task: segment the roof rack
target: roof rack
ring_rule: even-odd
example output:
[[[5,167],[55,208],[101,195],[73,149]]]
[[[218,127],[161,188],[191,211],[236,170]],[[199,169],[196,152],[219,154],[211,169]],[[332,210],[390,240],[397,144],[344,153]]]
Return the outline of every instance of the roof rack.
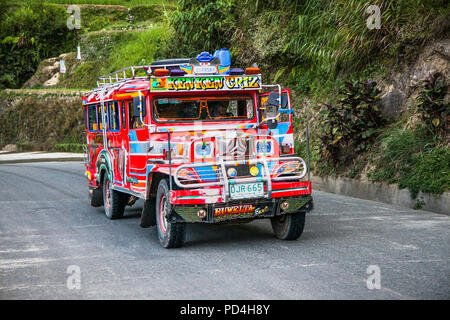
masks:
[[[104,86],[112,84],[129,80],[136,79],[135,72],[137,70],[144,70],[147,74],[147,71],[149,67],[147,66],[132,66],[130,67],[124,68],[106,75],[105,75],[98,77],[97,84],[98,87],[104,87]],[[127,77],[126,72],[129,70],[131,70],[132,77],[131,78]],[[147,78],[145,77],[137,77],[140,78]]]
[[[176,65],[187,64],[190,62],[191,58],[175,58],[171,59],[157,60],[153,62],[152,62],[151,66],[171,65]]]
[[[116,83],[120,82],[124,82],[129,80],[140,79],[144,79],[148,78],[150,74],[154,69],[161,68],[168,69],[170,70],[178,67],[182,64],[188,63],[189,59],[183,59],[172,59],[155,61],[151,65],[145,66],[135,66],[127,67],[103,76],[98,77],[97,84],[98,87],[102,87]],[[147,76],[136,77],[136,70],[144,70]],[[131,71],[131,77],[127,77],[127,71]],[[149,68],[151,71],[149,74]]]

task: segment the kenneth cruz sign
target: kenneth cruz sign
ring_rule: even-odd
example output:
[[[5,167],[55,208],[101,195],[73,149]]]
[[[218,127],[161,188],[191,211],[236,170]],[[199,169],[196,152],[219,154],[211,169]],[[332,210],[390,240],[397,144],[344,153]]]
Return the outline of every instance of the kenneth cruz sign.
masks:
[[[216,76],[194,77],[179,77],[157,78],[151,78],[151,91],[195,91],[200,90],[234,90],[257,89],[261,89],[261,77],[257,75],[253,76]]]

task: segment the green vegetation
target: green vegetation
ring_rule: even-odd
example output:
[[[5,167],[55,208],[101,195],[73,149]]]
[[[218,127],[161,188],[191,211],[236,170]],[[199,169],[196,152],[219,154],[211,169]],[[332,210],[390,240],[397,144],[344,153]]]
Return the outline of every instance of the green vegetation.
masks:
[[[337,107],[330,104],[326,104],[319,114],[321,133],[319,137],[321,144],[321,155],[335,167],[347,163],[355,157],[358,152],[368,151],[372,142],[381,129],[384,122],[377,104],[379,97],[380,90],[376,87],[376,82],[371,81],[364,83],[356,81],[354,82],[347,82],[339,91],[340,96]]]
[[[66,152],[83,153],[84,144],[76,143],[56,143],[51,149],[51,151],[56,152]]]
[[[413,198],[416,197],[419,191],[428,192],[439,194],[450,188],[450,148],[447,146],[439,146],[436,139],[425,126],[421,126],[415,129],[404,129],[395,128],[386,132],[379,137],[378,144],[378,148],[374,148],[375,151],[373,155],[375,167],[367,176],[374,181],[385,181],[389,183],[398,183],[400,187],[409,189]]]
[[[175,0],[46,0],[45,2],[49,3],[60,4],[80,4],[103,5],[111,5],[120,6],[133,7],[141,5],[163,5],[168,3],[175,2]],[[40,0],[33,0],[38,1]]]
[[[0,58],[2,62],[0,65],[0,88],[19,88],[35,71],[37,66],[42,59],[49,57],[57,56],[61,53],[71,51],[76,45],[76,35],[67,28],[66,23],[66,13],[63,7],[36,2],[26,2],[21,5],[8,5],[0,3],[2,9],[0,15]]]
[[[77,66],[78,72],[74,75],[65,75],[66,80],[60,87],[83,88],[93,87],[97,75],[106,69],[113,71],[106,67],[121,65],[125,67],[127,63],[141,63],[145,61],[151,62],[154,58],[153,54],[160,51],[161,40],[171,34],[163,25],[169,12],[175,8],[172,1],[121,1],[132,7],[83,6],[81,12],[81,30],[68,30],[67,25],[67,20],[69,16],[64,6],[36,0],[29,0],[21,3],[6,1],[0,1],[0,6],[2,10],[0,14],[0,57],[5,63],[0,64],[0,88],[20,88],[35,72],[40,62],[44,59],[58,56],[63,53],[73,52],[79,43],[83,49],[83,57],[86,53],[87,65]],[[119,53],[114,50],[115,57],[112,64],[104,59],[112,52],[114,47]],[[77,62],[72,58],[67,67],[73,66]],[[90,1],[71,1],[75,3],[95,3]],[[95,1],[100,4],[108,4],[108,1]],[[128,57],[126,61],[116,61],[124,57]],[[138,51],[140,56],[132,59]],[[59,1],[66,4],[70,1]]]
[[[34,94],[25,93],[21,95],[0,91],[0,98],[2,102],[2,112],[0,112],[0,145],[5,145],[11,143],[19,143],[19,147],[23,150],[51,150],[57,144],[63,144],[74,143],[79,144],[83,143],[84,115],[81,106],[81,98],[79,94],[63,94],[60,92],[54,92],[46,94],[40,94],[37,92]]]
[[[368,79],[383,78],[388,71],[397,69],[399,64],[414,60],[420,48],[427,42],[448,34],[450,11],[445,1],[422,0],[372,1],[369,5],[379,5],[381,15],[381,29],[369,29],[367,25],[369,2],[361,0],[347,1],[308,0],[304,1],[274,0],[260,1],[238,0],[222,0],[211,2],[204,0],[179,1],[179,9],[170,17],[176,40],[168,54],[173,57],[191,56],[200,51],[226,47],[230,49],[234,63],[243,67],[255,62],[264,70],[265,81],[277,81],[292,89],[293,102],[299,110],[294,123],[298,153],[305,155],[304,123],[309,120],[311,133],[311,165],[316,174],[337,174],[355,178],[367,175],[373,181],[387,181],[408,188],[414,197],[419,190],[438,194],[449,188],[448,139],[444,134],[447,129],[449,110],[445,79],[430,78],[415,105],[409,105],[408,115],[429,124],[425,129],[406,129],[408,122],[404,117],[397,122],[381,117],[378,92],[375,82]],[[433,171],[425,172],[426,167]]]
[[[85,50],[83,53],[84,62],[76,66],[73,72],[62,77],[61,82],[56,86],[62,88],[81,88],[88,89],[96,86],[97,77],[133,65],[141,65],[150,64],[153,60],[165,57],[162,53],[171,34],[164,23],[155,23],[152,28],[141,30],[143,31],[125,32],[120,31],[110,32],[90,33],[82,37],[81,41],[81,45]]]
[[[366,23],[368,2],[363,0],[337,0],[333,1],[319,0],[294,1],[284,0],[251,1],[247,0],[221,0],[212,2],[205,0],[182,0],[171,19],[177,40],[171,53],[174,56],[190,56],[197,52],[205,50],[212,51],[221,47],[230,47],[234,63],[245,65],[257,62],[271,79],[278,78],[300,93],[316,96],[332,94],[342,83],[343,75],[349,75],[353,78],[361,73],[372,74],[381,68],[380,61],[397,63],[414,55],[416,48],[427,39],[448,29],[449,23],[447,18],[449,13],[444,1],[423,0],[373,1],[369,4],[379,6],[382,13],[381,29],[368,29]]]
[[[161,53],[170,37],[171,33],[165,24],[155,24],[152,28],[141,32],[133,33],[131,38],[127,41],[120,42],[117,49],[110,53],[110,63],[107,70],[109,73],[131,65],[144,65],[149,64],[155,60],[162,58]]]
[[[27,83],[27,87],[38,89],[43,87],[45,65],[38,66],[42,60],[64,54],[68,71],[54,88],[88,89],[96,86],[97,77],[131,65],[144,65],[161,58],[192,57],[202,51],[212,52],[220,48],[230,48],[234,67],[244,67],[256,63],[261,67],[265,82],[277,82],[291,89],[293,105],[297,108],[294,125],[297,152],[306,155],[305,124],[309,120],[311,136],[311,164],[315,174],[341,175],[353,178],[368,178],[372,181],[395,183],[410,190],[414,197],[421,191],[438,194],[449,189],[448,80],[441,74],[433,74],[424,82],[417,98],[408,100],[409,104],[399,119],[385,119],[380,111],[380,92],[378,83],[414,60],[424,44],[449,35],[450,13],[446,0],[372,0],[369,5],[378,5],[381,10],[381,29],[369,29],[367,25],[369,3],[364,0],[306,0],[302,1],[282,0],[253,1],[249,0],[184,0],[174,1],[152,0],[65,0],[16,2],[0,0],[0,5],[5,8],[0,15],[0,57],[7,62],[0,66],[0,88],[19,88],[36,72],[36,81]],[[57,108],[58,103],[52,95],[45,97],[54,111],[53,122],[40,121],[47,125],[59,123],[47,132],[41,123],[34,128],[23,119],[28,114],[35,119],[52,116],[42,103],[36,105],[44,110],[39,114],[31,110],[31,97],[24,95],[19,108],[9,107],[0,112],[0,120],[19,119],[26,126],[20,130],[10,123],[0,128],[0,145],[19,141],[24,147],[43,148],[54,150],[80,150],[83,123],[74,121],[83,114],[75,112],[75,101],[68,102],[70,115]],[[69,32],[66,26],[66,4],[82,4],[82,30]],[[82,61],[76,60],[74,51],[78,43],[82,49]],[[47,136],[33,130],[44,130]]]
[[[425,80],[422,90],[419,94],[418,99],[418,112],[420,117],[429,128],[436,134],[445,139],[447,134],[448,126],[447,120],[450,115],[450,112],[448,102],[445,102],[446,95],[448,94],[448,85],[444,76],[444,75],[439,72],[429,76],[429,79]]]
[[[420,154],[416,157],[412,159],[412,165],[406,173],[401,178],[399,182],[400,188],[405,187],[409,189],[413,198],[417,196],[418,192],[421,191],[436,194],[440,194],[446,190],[450,189],[450,147],[439,147]]]
[[[420,120],[420,124],[408,129],[402,129],[402,121],[391,125],[392,129],[387,131],[380,135],[369,163],[373,163],[375,168],[366,174],[372,181],[385,181],[389,183],[398,183],[400,188],[408,188],[415,199],[420,191],[438,194],[450,189],[450,147],[448,137],[448,117],[450,110],[448,103],[444,101],[448,90],[448,84],[442,74],[435,74],[425,81],[422,88],[417,97],[417,115]]]

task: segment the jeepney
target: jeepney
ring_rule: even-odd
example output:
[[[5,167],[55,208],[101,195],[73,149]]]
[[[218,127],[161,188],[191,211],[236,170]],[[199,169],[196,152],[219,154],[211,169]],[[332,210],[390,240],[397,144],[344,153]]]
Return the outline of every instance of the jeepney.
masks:
[[[184,242],[187,223],[207,223],[244,222],[265,218],[270,219],[276,237],[285,240],[297,239],[303,232],[306,213],[313,208],[309,170],[309,146],[305,159],[295,154],[292,119],[294,115],[289,90],[277,85],[263,85],[259,68],[255,65],[246,69],[232,68],[226,50],[221,49],[212,54],[203,52],[194,58],[163,60],[156,61],[148,66],[132,66],[98,78],[98,87],[82,96],[86,126],[85,173],[89,188],[90,204],[95,207],[103,206],[109,220],[123,217],[126,206],[131,206],[139,199],[144,200],[140,221],[141,227],[156,226],[160,243],[164,248],[180,247]]]

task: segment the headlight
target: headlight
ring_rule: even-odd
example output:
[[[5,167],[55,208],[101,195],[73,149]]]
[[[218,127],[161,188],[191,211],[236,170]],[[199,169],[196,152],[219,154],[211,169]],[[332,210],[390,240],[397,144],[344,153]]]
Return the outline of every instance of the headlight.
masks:
[[[227,169],[227,173],[229,177],[235,177],[237,176],[237,172],[235,168],[231,167]]]
[[[266,140],[262,141],[258,141],[256,144],[256,150],[257,154],[272,154],[272,143],[269,141]]]
[[[179,170],[178,175],[180,179],[189,180],[199,180],[199,177],[197,173],[193,170],[189,168],[181,168],[183,169]]]
[[[195,142],[194,148],[195,154],[195,158],[200,159],[212,158],[214,153],[214,147],[212,143],[210,142],[201,141],[196,143]]]
[[[257,166],[253,166],[249,168],[251,169],[249,170],[251,175],[255,177],[259,175],[259,170]]]

